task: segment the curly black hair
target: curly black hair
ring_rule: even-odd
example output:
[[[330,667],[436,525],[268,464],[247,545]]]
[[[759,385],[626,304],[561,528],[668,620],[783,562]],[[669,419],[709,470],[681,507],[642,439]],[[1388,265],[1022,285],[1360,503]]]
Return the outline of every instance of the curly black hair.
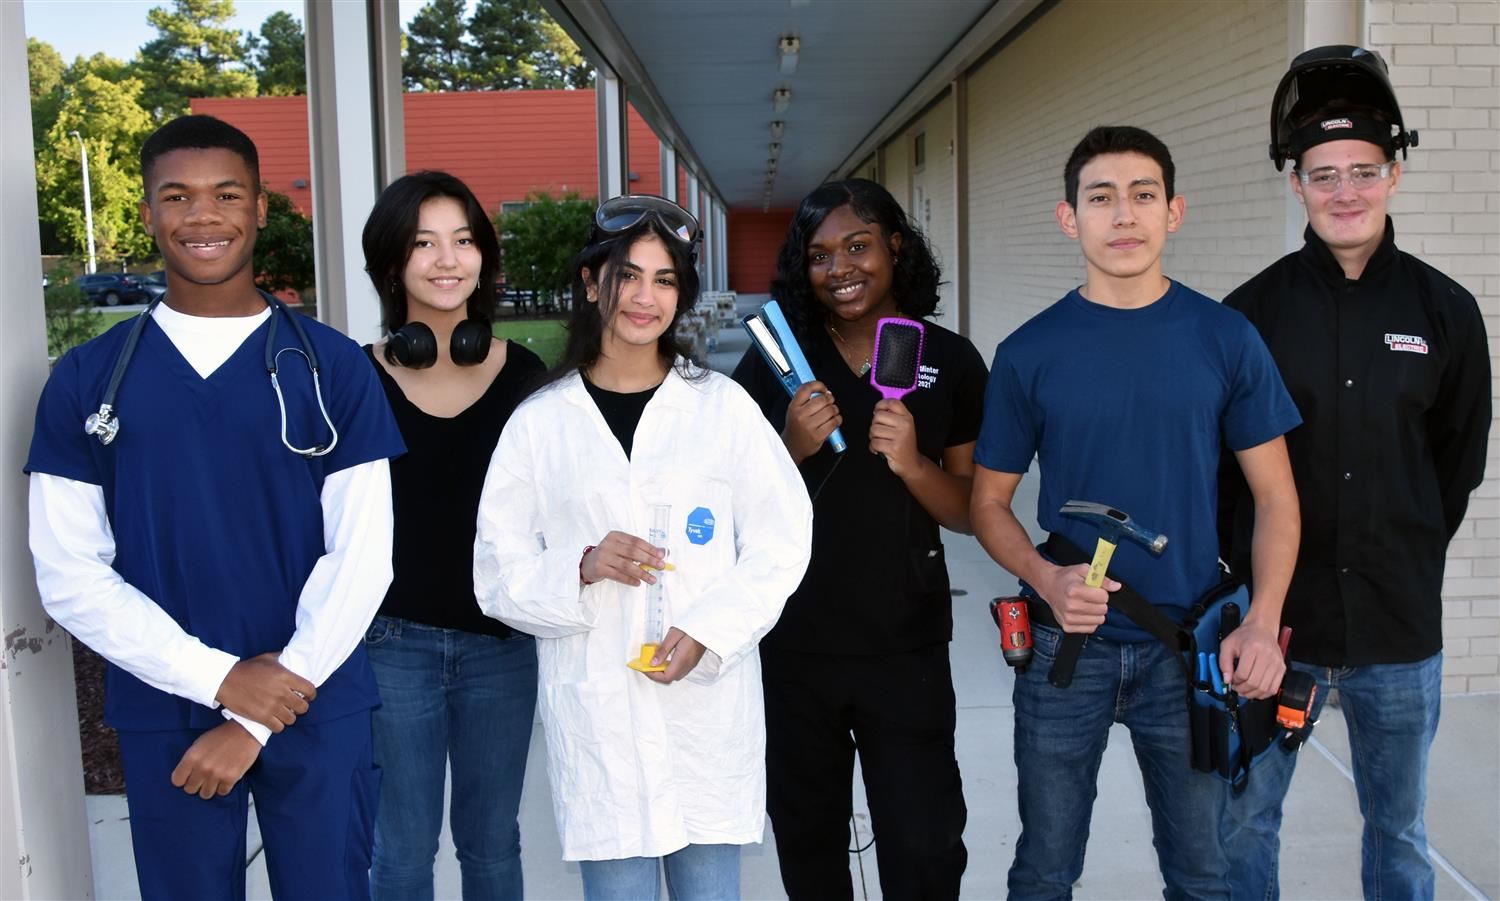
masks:
[[[771,284],[772,296],[779,301],[795,332],[804,337],[825,322],[828,312],[815,297],[808,276],[807,246],[829,213],[845,205],[864,222],[877,225],[886,241],[893,235],[901,235],[900,251],[893,262],[892,292],[899,312],[914,319],[931,315],[937,309],[941,270],[925,238],[885,187],[868,179],[853,178],[825,183],[806,196],[799,205],[777,258],[777,273]]]

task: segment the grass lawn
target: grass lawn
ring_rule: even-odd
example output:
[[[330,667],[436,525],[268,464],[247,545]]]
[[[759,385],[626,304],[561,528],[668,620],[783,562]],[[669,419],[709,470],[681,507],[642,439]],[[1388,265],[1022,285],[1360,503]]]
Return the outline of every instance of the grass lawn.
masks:
[[[502,318],[496,322],[494,331],[496,335],[516,341],[536,353],[548,367],[555,364],[562,353],[566,340],[566,332],[563,319],[522,319]],[[118,322],[136,315],[136,310],[124,311],[110,310],[101,312],[102,322],[101,332]]]
[[[519,319],[501,318],[495,324],[494,333],[523,345],[538,355],[549,368],[559,360],[565,345],[567,334],[563,319]]]

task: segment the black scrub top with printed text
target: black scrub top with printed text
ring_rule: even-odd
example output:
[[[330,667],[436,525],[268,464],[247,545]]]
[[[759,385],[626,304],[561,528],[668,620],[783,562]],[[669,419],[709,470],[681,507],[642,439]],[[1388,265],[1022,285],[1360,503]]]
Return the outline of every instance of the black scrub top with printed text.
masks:
[[[815,492],[812,560],[806,576],[762,646],[768,650],[844,654],[880,654],[915,649],[951,639],[952,617],[948,575],[938,526],[878,455],[869,452],[869,430],[880,394],[846,365],[827,333],[821,327],[801,342],[812,371],[831,389],[844,419],[841,428],[849,447],[839,461],[827,444],[799,466],[810,492]],[[975,441],[979,433],[987,371],[981,356],[967,339],[928,321],[919,388],[902,399],[915,420],[919,452],[938,463],[945,449]],[[784,428],[789,397],[756,350],[751,347],[732,375],[746,389],[778,431]]]

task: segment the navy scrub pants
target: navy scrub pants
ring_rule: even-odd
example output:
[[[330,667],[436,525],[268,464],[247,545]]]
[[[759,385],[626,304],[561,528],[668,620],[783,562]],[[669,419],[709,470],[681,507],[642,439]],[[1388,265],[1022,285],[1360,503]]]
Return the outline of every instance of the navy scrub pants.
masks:
[[[171,785],[170,774],[194,740],[205,730],[119,733],[138,880],[143,899],[223,899],[241,901],[245,898],[246,841],[248,802],[253,795],[272,893],[276,899],[368,899],[368,871],[380,772],[372,764],[370,711],[366,710],[325,722],[299,722],[272,737],[252,767],[228,795],[204,800]]]

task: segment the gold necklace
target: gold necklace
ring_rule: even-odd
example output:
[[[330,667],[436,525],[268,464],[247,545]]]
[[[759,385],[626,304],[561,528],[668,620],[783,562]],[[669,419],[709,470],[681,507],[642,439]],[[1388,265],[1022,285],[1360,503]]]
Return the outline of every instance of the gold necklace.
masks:
[[[853,369],[853,360],[847,351],[852,351],[848,343],[839,332],[836,327],[829,323],[828,327],[831,333],[837,340],[840,346],[840,354]],[[866,354],[858,369],[857,375],[862,377],[868,374],[871,368],[870,356]]]

